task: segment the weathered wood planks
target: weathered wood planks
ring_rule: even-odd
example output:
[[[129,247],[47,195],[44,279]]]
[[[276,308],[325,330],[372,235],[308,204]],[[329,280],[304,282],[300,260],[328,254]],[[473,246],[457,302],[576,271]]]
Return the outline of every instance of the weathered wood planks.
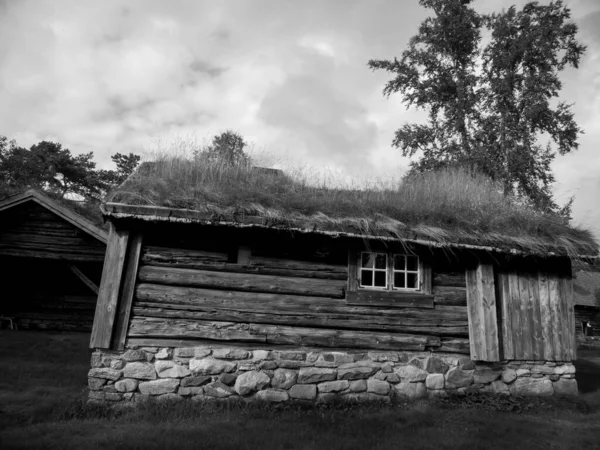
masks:
[[[501,271],[498,275],[499,285],[499,299],[502,311],[503,352],[506,359],[527,360],[571,361],[575,358],[576,343],[574,334],[573,309],[570,303],[572,296],[572,281],[567,275],[539,271],[533,272]]]
[[[183,338],[192,339],[205,339],[223,341],[252,342],[285,345],[309,346],[390,350],[411,350],[422,351],[429,347],[438,348],[441,344],[439,337],[394,334],[386,333],[324,329],[303,327],[281,326],[262,324],[206,321],[179,319],[150,318],[134,317],[131,321],[129,338],[154,337],[179,339]]]
[[[467,269],[466,273],[467,287],[467,307],[469,319],[469,334],[471,359],[485,361],[500,361],[496,306],[494,276],[494,270],[492,264],[479,264],[475,269]]]
[[[195,250],[179,249],[172,249],[150,246],[144,246],[141,262],[144,265],[214,271],[296,277],[307,278],[346,280],[347,274],[346,266],[333,265],[309,261],[271,258],[249,254],[237,263],[229,262],[227,253],[212,252]]]
[[[139,273],[139,281],[144,282],[180,286],[201,287],[252,292],[270,292],[274,293],[343,298],[345,294],[344,289],[346,283],[335,280],[289,277],[221,272],[149,266],[141,266]]]
[[[346,297],[347,303],[351,305],[374,306],[401,307],[425,308],[432,309],[434,306],[434,295],[426,295],[419,293],[412,293],[391,291],[357,290],[359,291],[347,292]]]
[[[280,324],[300,324],[310,326],[328,326],[340,328],[380,330],[390,330],[400,332],[414,332],[444,336],[467,336],[467,317],[466,308],[441,306],[433,310],[425,310],[417,308],[373,308],[349,305],[342,299],[259,293],[238,292],[148,284],[140,284],[136,290],[136,299],[134,305],[134,314],[144,315],[142,308],[153,309],[149,315],[169,317],[173,316],[243,322],[256,322]]]
[[[96,294],[98,294],[99,290],[99,287],[82,272],[76,265],[72,264],[68,264],[69,269],[87,286],[90,290]]]
[[[129,234],[127,231],[117,229],[111,224],[104,265],[90,342],[90,348],[109,348],[111,344],[112,333],[117,309],[122,275]]]
[[[124,270],[118,305],[118,311],[112,337],[111,349],[123,350],[127,334],[137,276],[138,267],[142,241],[142,235],[137,233],[132,236],[129,239],[125,260]]]
[[[466,287],[442,286],[434,285],[432,290],[432,294],[434,297],[434,301],[435,305],[440,305],[467,306],[467,291]]]
[[[441,272],[437,271],[433,273],[433,281],[432,283],[434,287],[438,286],[459,287],[466,288],[466,277],[464,272]]]
[[[10,206],[2,211],[2,226],[0,232],[0,255],[29,257],[60,260],[83,261],[102,261],[105,253],[105,247],[106,233],[89,223],[84,219],[71,212],[65,212],[62,207],[49,199],[46,205],[37,204],[35,195],[23,203]]]
[[[48,249],[41,250],[18,248],[4,248],[0,247],[0,256],[12,256],[26,258],[68,261],[89,262],[102,262],[104,259],[104,252],[95,253],[79,253],[56,251]]]

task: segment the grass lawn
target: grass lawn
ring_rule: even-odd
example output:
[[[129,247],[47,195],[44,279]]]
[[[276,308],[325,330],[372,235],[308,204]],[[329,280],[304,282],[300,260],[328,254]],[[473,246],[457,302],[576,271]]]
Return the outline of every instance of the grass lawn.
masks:
[[[89,361],[86,334],[0,331],[0,448],[155,449],[163,448],[192,449],[359,449],[422,448],[426,449],[481,448],[551,448],[600,449],[600,385],[576,399],[553,399],[520,401],[480,396],[469,396],[449,402],[431,403],[426,401],[390,406],[355,406],[341,405],[322,407],[243,405],[202,405],[191,402],[151,404],[119,413],[100,407],[86,407],[82,401]],[[600,360],[599,353],[591,353],[590,372]]]

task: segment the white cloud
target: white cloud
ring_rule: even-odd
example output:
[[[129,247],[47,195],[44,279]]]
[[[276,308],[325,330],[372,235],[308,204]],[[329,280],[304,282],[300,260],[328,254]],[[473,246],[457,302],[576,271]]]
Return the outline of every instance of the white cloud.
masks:
[[[93,150],[103,166],[109,163],[109,156],[116,152],[141,152],[158,138],[167,141],[194,133],[201,141],[228,127],[240,132],[258,148],[264,148],[278,157],[330,168],[336,173],[369,176],[396,175],[406,170],[409,161],[391,147],[394,131],[405,121],[423,120],[422,112],[406,111],[397,95],[385,100],[380,92],[390,75],[368,70],[367,60],[398,56],[427,13],[414,2],[340,0],[295,2],[256,0],[252,2],[170,1],[145,0],[86,2],[71,0],[38,1],[0,2],[0,134],[17,139],[21,145],[30,145],[42,139],[55,139],[76,153]],[[579,152],[557,159],[555,166],[558,198],[576,193],[576,219],[599,229],[595,204],[600,188],[597,181],[600,165],[596,150],[600,135],[594,131],[600,121],[600,62],[599,3],[594,0],[579,0],[569,2],[589,48],[580,70],[565,71],[564,98],[575,103],[576,118],[586,131]],[[510,6],[515,0],[478,1],[474,7],[487,12]]]

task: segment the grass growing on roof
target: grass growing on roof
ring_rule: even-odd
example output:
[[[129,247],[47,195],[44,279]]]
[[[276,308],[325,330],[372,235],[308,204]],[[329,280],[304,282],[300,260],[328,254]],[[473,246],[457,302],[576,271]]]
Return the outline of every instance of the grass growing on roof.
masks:
[[[321,230],[358,233],[362,235],[430,240],[441,243],[464,243],[517,249],[538,253],[557,251],[571,255],[597,253],[598,247],[589,231],[571,226],[563,219],[554,214],[537,210],[503,194],[501,186],[484,176],[459,169],[450,169],[411,176],[401,182],[347,183],[343,186],[314,175],[309,169],[288,171],[279,175],[255,169],[249,164],[230,165],[198,154],[194,157],[164,154],[145,164],[110,197],[108,201],[137,205],[149,205],[191,209],[215,214],[242,214],[269,218],[274,223],[314,227]]]

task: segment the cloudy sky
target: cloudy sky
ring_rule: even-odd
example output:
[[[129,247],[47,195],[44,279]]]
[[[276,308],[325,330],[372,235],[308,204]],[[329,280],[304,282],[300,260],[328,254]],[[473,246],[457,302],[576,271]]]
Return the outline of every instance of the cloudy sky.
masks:
[[[258,150],[266,151],[280,160],[323,167],[362,178],[400,176],[409,164],[391,144],[394,131],[405,121],[419,120],[422,114],[404,108],[399,97],[384,98],[381,92],[388,75],[367,69],[367,60],[398,57],[426,14],[416,0],[280,0],[166,1],[0,0],[0,133],[27,147],[41,140],[56,140],[75,153],[94,151],[100,167],[110,167],[110,155],[118,152],[146,153],[175,140],[205,140],[228,127],[239,132]],[[565,70],[563,98],[574,103],[576,119],[585,131],[578,152],[558,158],[553,166],[557,179],[555,193],[560,203],[575,195],[574,222],[593,229],[600,239],[600,152],[596,151],[600,143],[600,0],[574,0],[567,1],[588,50],[578,70]],[[474,6],[484,13],[526,3],[522,0],[480,0]]]

